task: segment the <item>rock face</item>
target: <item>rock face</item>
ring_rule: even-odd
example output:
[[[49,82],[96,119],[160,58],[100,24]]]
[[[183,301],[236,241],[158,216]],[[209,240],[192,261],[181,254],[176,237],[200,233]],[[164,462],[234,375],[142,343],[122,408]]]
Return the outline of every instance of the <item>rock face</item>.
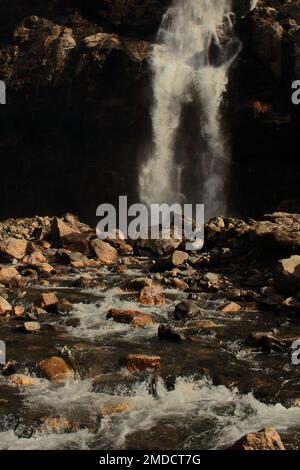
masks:
[[[31,2],[2,0],[0,7],[0,79],[7,83],[7,101],[15,106],[6,108],[0,143],[4,157],[2,170],[6,177],[1,184],[2,216],[24,215],[29,211],[39,213],[62,213],[68,206],[88,220],[95,220],[95,210],[99,203],[111,198],[110,194],[127,194],[136,200],[137,159],[145,142],[150,140],[151,129],[149,113],[152,101],[149,67],[149,56],[159,24],[170,0],[91,0],[87,3],[82,0]],[[248,15],[250,0],[235,0],[233,4],[238,16],[238,32],[244,44],[244,49],[232,70],[229,123],[233,143],[234,179],[239,200],[236,204],[240,210],[255,213],[264,200],[264,210],[269,210],[285,198],[297,198],[298,169],[281,181],[284,167],[296,163],[299,144],[296,111],[291,109],[289,97],[291,80],[299,76],[299,2],[268,0],[260,0],[254,13]],[[29,142],[28,137],[35,131],[35,139]],[[85,160],[85,172],[82,171],[82,154]],[[250,189],[255,185],[258,190],[255,195]],[[13,177],[16,181],[14,189],[10,183]],[[191,169],[187,175],[188,181],[193,175]],[[58,105],[63,112],[57,115]]]
[[[273,428],[267,428],[255,433],[250,433],[243,437],[238,441],[234,445],[230,450],[252,450],[256,451],[261,450],[286,450],[283,444],[279,433]]]

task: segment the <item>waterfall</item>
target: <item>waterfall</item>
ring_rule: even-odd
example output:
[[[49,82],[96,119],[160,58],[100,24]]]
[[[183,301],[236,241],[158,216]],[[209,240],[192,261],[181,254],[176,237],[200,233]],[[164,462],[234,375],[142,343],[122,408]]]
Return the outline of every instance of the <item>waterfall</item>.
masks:
[[[230,160],[226,148],[220,115],[222,99],[226,88],[229,68],[240,51],[240,42],[233,35],[231,0],[173,0],[172,4],[164,16],[158,34],[157,43],[154,47],[152,55],[153,85],[154,102],[152,110],[153,146],[151,154],[141,168],[139,180],[140,199],[148,205],[152,203],[170,203],[181,202],[185,194],[185,188],[178,184],[178,165],[174,157],[177,132],[180,125],[182,109],[184,105],[196,100],[198,104],[200,117],[197,134],[202,138],[202,143],[197,150],[198,170],[196,196],[201,195],[202,200],[196,201],[205,204],[207,217],[226,212],[226,199],[225,188]]]

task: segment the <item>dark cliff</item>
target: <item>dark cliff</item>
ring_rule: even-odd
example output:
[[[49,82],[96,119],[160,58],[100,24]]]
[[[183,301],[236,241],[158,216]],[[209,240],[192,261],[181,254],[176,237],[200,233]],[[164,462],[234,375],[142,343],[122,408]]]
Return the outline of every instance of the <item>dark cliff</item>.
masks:
[[[88,2],[79,0],[48,1],[28,0],[0,0],[0,78],[7,83],[8,105],[0,107],[0,141],[2,172],[0,217],[73,211],[85,218],[91,220],[99,203],[114,201],[119,194],[127,194],[136,201],[136,181],[138,169],[151,132],[149,111],[151,103],[149,56],[158,26],[169,1],[155,0],[92,0]],[[237,19],[236,28],[244,44],[244,50],[232,69],[229,88],[226,125],[229,132],[233,152],[232,191],[233,209],[250,215],[272,209],[283,200],[300,198],[298,184],[300,167],[297,163],[297,147],[299,143],[299,114],[297,108],[291,105],[291,81],[300,76],[299,47],[300,2],[259,1],[255,12],[245,17],[248,0],[236,2]]]

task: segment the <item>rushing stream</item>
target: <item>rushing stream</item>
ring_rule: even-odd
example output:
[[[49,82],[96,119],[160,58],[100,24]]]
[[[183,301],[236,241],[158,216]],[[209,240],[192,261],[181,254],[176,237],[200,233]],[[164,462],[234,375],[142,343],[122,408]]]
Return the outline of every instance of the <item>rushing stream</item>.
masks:
[[[129,280],[146,274],[148,269],[139,266],[120,275],[104,269],[94,276],[104,280],[106,285],[96,289],[80,289],[74,286],[81,273],[66,273],[53,280],[53,286],[58,294],[75,302],[73,312],[58,319],[56,314],[46,318],[41,335],[16,333],[11,323],[2,322],[0,328],[1,338],[6,341],[10,360],[16,360],[27,374],[36,375],[34,363],[52,354],[60,354],[67,347],[77,372],[76,380],[62,385],[56,385],[40,377],[34,386],[22,388],[10,384],[6,377],[0,377],[0,449],[118,449],[225,449],[247,432],[256,431],[266,426],[276,426],[286,443],[295,449],[300,447],[300,408],[292,406],[293,400],[299,396],[300,369],[292,365],[289,354],[279,353],[266,354],[251,350],[244,343],[244,338],[253,330],[274,328],[274,314],[266,312],[244,311],[234,315],[223,314],[216,310],[222,301],[217,294],[207,293],[197,294],[202,310],[201,319],[213,320],[219,328],[199,331],[194,341],[170,342],[159,340],[157,334],[158,323],[166,322],[175,305],[188,295],[175,289],[166,290],[167,304],[151,308],[140,304],[136,293],[119,290]],[[154,377],[153,372],[131,373],[120,367],[120,357],[130,353],[160,355],[162,364],[158,375]],[[106,318],[109,308],[137,309],[151,315],[157,323],[144,328],[136,328],[131,325],[116,323]],[[59,429],[53,429],[42,425],[44,418],[60,419]],[[287,323],[281,330],[291,333],[298,328]],[[120,408],[118,412],[104,412],[115,406]],[[73,424],[65,429],[64,422]]]

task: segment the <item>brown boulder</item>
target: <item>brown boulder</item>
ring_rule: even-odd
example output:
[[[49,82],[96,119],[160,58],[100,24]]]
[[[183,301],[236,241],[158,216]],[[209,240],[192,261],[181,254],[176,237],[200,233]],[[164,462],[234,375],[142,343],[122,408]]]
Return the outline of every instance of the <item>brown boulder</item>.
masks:
[[[101,263],[105,265],[110,265],[115,264],[118,260],[118,255],[117,250],[108,243],[103,241],[99,239],[93,239],[91,242],[91,247],[93,251]]]
[[[116,322],[121,323],[130,324],[141,327],[151,325],[154,323],[151,317],[139,311],[130,310],[112,309],[107,313],[107,319],[111,318]]]
[[[221,308],[221,311],[224,313],[237,313],[241,311],[242,309],[240,305],[234,302],[230,302],[225,306]]]
[[[188,258],[189,258],[189,254],[183,251],[175,250],[171,257],[171,259],[172,265],[176,267],[179,266],[180,266],[187,262]]]
[[[121,361],[122,365],[126,367],[128,370],[132,372],[137,371],[143,371],[147,369],[148,368],[155,368],[155,369],[160,367],[160,357],[158,356],[150,356],[139,354],[129,354]]]
[[[27,249],[28,243],[26,240],[14,238],[10,238],[0,244],[0,256],[5,259],[10,259],[8,260],[14,259],[14,258],[19,260],[25,256]]]
[[[39,381],[35,378],[24,374],[14,374],[8,377],[9,382],[15,385],[22,387],[27,387],[36,385],[38,382]]]
[[[12,311],[12,307],[8,301],[5,298],[1,297],[0,298],[0,316],[4,316],[8,313]]]
[[[38,363],[37,366],[45,376],[46,378],[55,383],[57,383],[68,380],[74,380],[74,372],[66,362],[62,358],[55,356],[53,356]]]
[[[294,255],[289,258],[280,260],[277,265],[275,273],[275,282],[277,289],[281,292],[285,294],[293,294],[300,290],[300,255]]]
[[[256,451],[263,450],[286,450],[283,444],[279,433],[273,428],[265,428],[260,431],[254,433],[250,433],[244,436],[240,439],[232,446],[230,450],[252,450]]]
[[[161,305],[165,304],[166,300],[164,294],[160,292],[160,291],[157,287],[153,286],[149,286],[144,288],[143,288],[141,292],[140,293],[140,302],[143,304],[152,306]]]
[[[50,292],[46,293],[42,293],[40,297],[40,304],[41,308],[45,308],[44,309],[57,304],[59,301],[58,297],[57,296],[54,292]]]
[[[21,278],[22,277],[18,271],[13,267],[5,267],[0,270],[0,283],[6,286],[11,285],[17,285]]]
[[[35,251],[30,254],[25,256],[22,260],[22,263],[26,265],[34,266],[38,266],[42,264],[47,262],[47,261],[46,257],[42,253],[38,251]]]

